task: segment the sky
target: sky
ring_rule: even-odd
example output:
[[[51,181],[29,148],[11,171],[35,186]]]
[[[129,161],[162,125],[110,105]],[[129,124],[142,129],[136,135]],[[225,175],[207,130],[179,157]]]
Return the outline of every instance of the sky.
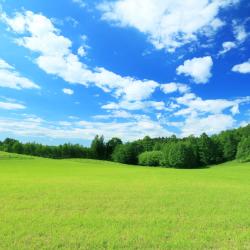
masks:
[[[147,135],[151,137],[162,137],[174,134],[180,137],[191,135],[199,135],[204,132],[214,134],[224,130],[247,125],[250,121],[250,4],[248,0],[92,0],[68,0],[56,1],[45,0],[41,1],[22,0],[14,1],[0,0],[0,140],[10,136],[24,142],[34,141],[52,145],[68,142],[88,145],[96,134],[103,135],[107,140],[113,137],[120,137],[124,142],[142,138]]]

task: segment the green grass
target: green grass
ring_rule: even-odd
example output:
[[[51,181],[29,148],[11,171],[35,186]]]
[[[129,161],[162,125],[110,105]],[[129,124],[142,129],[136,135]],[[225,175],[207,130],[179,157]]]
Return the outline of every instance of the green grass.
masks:
[[[206,169],[190,170],[184,170],[127,166],[114,163],[90,160],[54,160],[5,154],[0,152],[0,249],[28,250],[53,249],[187,249],[250,249],[250,163],[244,164],[233,162]]]

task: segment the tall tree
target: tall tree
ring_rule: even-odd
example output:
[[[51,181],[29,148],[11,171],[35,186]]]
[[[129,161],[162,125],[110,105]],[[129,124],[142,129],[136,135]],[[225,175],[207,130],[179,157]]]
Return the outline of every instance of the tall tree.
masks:
[[[120,138],[114,137],[113,138],[109,140],[106,144],[106,158],[109,160],[111,160],[112,157],[111,157],[114,151],[117,146],[122,144],[122,140]]]
[[[105,159],[106,153],[106,149],[104,141],[104,137],[102,136],[99,137],[97,134],[91,144],[91,149],[93,156],[94,159]]]
[[[237,159],[243,162],[245,162],[250,161],[250,137],[245,137],[244,139],[243,137],[238,146],[237,156]]]
[[[199,150],[199,156],[201,164],[205,166],[216,163],[216,145],[212,140],[207,134],[203,133],[200,137],[198,142]]]

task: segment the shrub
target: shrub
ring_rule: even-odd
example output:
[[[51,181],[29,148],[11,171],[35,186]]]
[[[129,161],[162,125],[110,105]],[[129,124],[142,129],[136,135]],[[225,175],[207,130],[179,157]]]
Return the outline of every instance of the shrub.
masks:
[[[250,137],[246,137],[248,138],[243,138],[240,142],[238,146],[237,154],[236,158],[242,162],[245,162],[250,161]]]
[[[163,153],[160,151],[147,151],[149,152],[145,152],[139,155],[139,165],[148,166],[160,166],[160,164],[162,161],[163,157]]]

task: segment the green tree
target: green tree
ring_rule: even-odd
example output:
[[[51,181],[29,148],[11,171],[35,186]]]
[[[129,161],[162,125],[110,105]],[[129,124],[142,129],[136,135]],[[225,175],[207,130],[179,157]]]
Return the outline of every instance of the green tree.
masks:
[[[169,152],[169,156],[168,158],[170,166],[176,168],[195,168],[194,161],[194,155],[192,149],[193,148],[188,147],[185,143],[181,142],[177,142],[177,143],[172,144],[170,149]]]
[[[154,151],[162,151],[164,144],[163,142],[157,141],[156,141],[153,148]]]
[[[216,151],[218,149],[212,139],[209,137],[204,133],[200,136],[198,143],[199,149],[199,156],[201,164],[205,166],[216,163],[217,154]]]
[[[149,136],[145,136],[141,142],[143,147],[143,151],[151,151],[153,150],[153,146],[154,144],[152,140]]]
[[[162,161],[163,157],[163,153],[160,151],[148,151],[141,153],[138,158],[139,164],[139,165],[148,166],[160,166],[160,164]]]
[[[174,141],[170,141],[166,143],[164,143],[162,148],[163,156],[163,157],[160,163],[161,166],[170,167],[169,156],[169,154],[170,150],[175,143],[176,143],[175,140]]]
[[[212,138],[216,140],[220,145],[219,146],[223,154],[223,158],[225,161],[229,161],[235,159],[236,157],[237,149],[240,138],[239,134],[237,130],[230,130],[228,131],[223,131],[223,132],[216,136],[212,136]]]
[[[122,140],[118,138],[115,137],[111,139],[106,143],[106,156],[109,161],[112,157],[112,155],[114,151],[117,146],[122,144]]]
[[[12,150],[11,151],[18,154],[22,154],[23,152],[23,147],[21,143],[17,141],[12,145]]]
[[[91,144],[91,148],[92,154],[94,159],[98,159],[102,160],[105,159],[106,153],[106,149],[104,141],[104,137],[102,136],[99,137],[97,134]]]
[[[138,162],[138,156],[143,150],[142,146],[140,144],[133,142],[135,143],[127,143],[122,145],[118,145],[115,149],[112,155],[112,159],[116,162],[118,162],[126,164],[137,164]]]
[[[193,158],[189,160],[192,161],[193,167],[200,167],[201,165],[199,151],[199,147],[198,143],[199,139],[193,136],[190,136],[185,139],[185,143],[189,149],[190,148],[192,150]]]
[[[238,147],[237,154],[236,158],[241,161],[244,162],[250,161],[250,137],[245,137],[247,138],[242,138],[242,139],[239,144]]]

